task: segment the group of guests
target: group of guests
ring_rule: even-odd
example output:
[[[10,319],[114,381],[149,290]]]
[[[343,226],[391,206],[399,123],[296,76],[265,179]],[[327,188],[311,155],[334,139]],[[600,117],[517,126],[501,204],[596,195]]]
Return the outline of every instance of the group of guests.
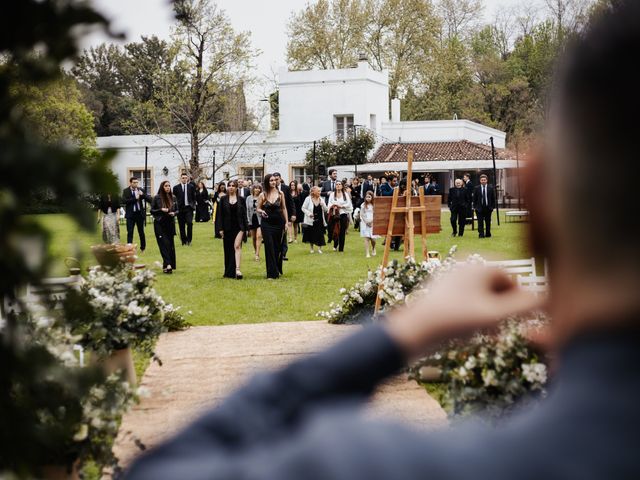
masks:
[[[363,239],[366,258],[375,256],[377,236],[373,234],[374,198],[378,196],[392,196],[395,188],[403,195],[408,187],[405,179],[399,182],[396,174],[375,179],[369,174],[365,180],[357,178],[337,180],[337,170],[330,170],[328,178],[317,187],[310,178],[300,184],[295,180],[286,185],[278,172],[266,175],[262,184],[245,180],[232,180],[218,184],[212,197],[203,182],[194,183],[186,173],[181,174],[179,183],[172,187],[169,181],[164,180],[153,198],[139,187],[139,178],[132,177],[121,195],[105,195],[101,197],[99,207],[103,215],[103,240],[108,243],[119,243],[119,209],[124,207],[127,232],[127,243],[132,243],[136,228],[140,238],[140,251],[144,252],[146,245],[144,228],[148,203],[154,223],[154,232],[163,261],[163,272],[170,274],[176,269],[176,253],[174,241],[177,220],[180,240],[184,247],[192,244],[194,214],[196,222],[207,222],[214,218],[214,235],[223,240],[224,260],[224,277],[241,279],[242,244],[251,238],[255,261],[260,261],[260,253],[263,246],[267,278],[277,278],[283,274],[283,262],[287,260],[288,244],[296,241],[301,234],[303,243],[308,244],[310,253],[323,253],[322,248],[329,243],[335,252],[343,252],[349,227],[353,225]],[[480,239],[491,237],[491,215],[495,207],[495,190],[485,174],[480,176],[480,184],[474,187],[468,173],[449,190],[448,202],[453,236],[463,236],[467,219],[476,211]],[[416,196],[419,189],[424,189],[424,195],[441,195],[441,190],[435,179],[428,175],[422,183],[417,179],[412,182],[411,193]],[[397,251],[401,243],[401,237],[394,237],[391,246]]]

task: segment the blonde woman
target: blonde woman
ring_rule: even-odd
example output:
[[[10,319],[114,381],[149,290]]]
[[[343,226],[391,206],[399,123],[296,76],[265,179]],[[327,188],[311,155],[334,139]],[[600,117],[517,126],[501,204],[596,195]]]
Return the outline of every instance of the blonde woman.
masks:
[[[310,194],[305,200],[302,206],[302,211],[304,215],[303,228],[303,243],[310,243],[310,253],[314,254],[314,245],[318,247],[318,253],[323,254],[321,247],[326,244],[324,238],[326,225],[325,214],[329,211],[326,203],[321,199],[320,195],[321,191],[320,187],[315,186],[310,189]]]
[[[372,234],[373,222],[373,210],[374,212],[373,202],[374,196],[372,191],[367,191],[364,201],[360,208],[360,235],[364,240],[366,256],[368,258],[376,255],[376,240],[378,236]]]

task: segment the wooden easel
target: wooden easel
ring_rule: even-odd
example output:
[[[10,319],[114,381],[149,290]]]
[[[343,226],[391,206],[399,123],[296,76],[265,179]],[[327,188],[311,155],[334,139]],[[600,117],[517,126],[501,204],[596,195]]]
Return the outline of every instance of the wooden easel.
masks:
[[[429,197],[435,199],[428,202],[421,187],[418,194],[419,205],[412,206],[412,175],[413,151],[408,151],[407,160],[407,187],[403,196],[406,201],[400,203],[399,187],[394,189],[388,220],[386,225],[385,246],[382,261],[381,281],[377,288],[379,293],[382,289],[382,282],[385,276],[385,268],[388,263],[392,238],[394,236],[404,236],[404,257],[415,258],[415,245],[414,234],[415,228],[414,213],[419,213],[422,248],[422,260],[428,259],[427,241],[427,232],[440,232],[440,210],[441,196]],[[394,233],[394,227],[398,228],[396,224],[396,215],[404,219],[404,231],[398,235],[398,231]],[[375,312],[378,313],[381,303],[381,299],[378,293],[375,304]],[[437,206],[437,221],[434,214],[428,218],[427,212],[433,213]],[[374,207],[374,216],[376,209]]]

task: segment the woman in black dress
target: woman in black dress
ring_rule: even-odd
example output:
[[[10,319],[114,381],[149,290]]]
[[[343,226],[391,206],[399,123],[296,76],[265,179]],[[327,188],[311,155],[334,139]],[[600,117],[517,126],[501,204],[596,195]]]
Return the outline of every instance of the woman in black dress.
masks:
[[[227,184],[227,195],[221,198],[217,212],[215,225],[216,231],[223,238],[225,268],[223,277],[230,278],[242,279],[243,277],[240,270],[242,245],[243,238],[248,229],[246,209],[245,201],[237,195],[238,183],[235,179]]]
[[[305,200],[302,209],[304,214],[303,231],[303,243],[310,243],[310,253],[314,253],[314,245],[318,246],[318,253],[323,254],[321,247],[326,244],[324,238],[326,225],[325,216],[328,210],[326,204],[320,196],[321,191],[320,187],[315,186],[311,188],[311,194]]]
[[[290,192],[292,198],[295,211],[292,215],[296,215],[296,220],[291,223],[288,240],[290,242],[288,243],[297,242],[297,238],[300,226],[303,220],[302,203],[303,199],[300,193],[298,182],[294,180],[290,182],[289,186]]]
[[[261,215],[261,227],[264,245],[267,274],[267,278],[277,278],[283,273],[282,268],[283,261],[282,242],[285,228],[288,218],[284,194],[278,190],[276,180],[271,174],[267,174],[264,179],[264,190],[258,199],[257,208],[258,215]]]
[[[204,184],[201,180],[197,185],[196,194],[196,205],[195,222],[207,222],[210,220],[209,207],[209,194]]]
[[[247,196],[246,203],[247,217],[252,244],[254,249],[255,260],[259,262],[260,249],[262,242],[262,236],[260,224],[261,222],[261,217],[257,212],[257,204],[259,196],[262,192],[262,188],[260,184],[256,183],[251,188],[251,195]]]
[[[169,181],[163,181],[160,186],[157,195],[153,198],[151,208],[151,214],[154,219],[154,232],[163,261],[163,273],[171,274],[176,267],[176,257],[174,239],[176,234],[175,223],[175,217],[177,210],[177,204],[176,199],[172,192],[171,186]]]

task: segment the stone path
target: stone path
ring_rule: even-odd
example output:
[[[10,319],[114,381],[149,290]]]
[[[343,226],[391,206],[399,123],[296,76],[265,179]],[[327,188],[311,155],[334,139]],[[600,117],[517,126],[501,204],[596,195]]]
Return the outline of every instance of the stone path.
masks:
[[[124,417],[114,448],[115,453],[124,467],[140,453],[135,440],[140,441],[149,448],[175,433],[205,410],[218,402],[255,372],[279,366],[292,360],[297,356],[318,351],[360,327],[331,325],[323,321],[312,321],[203,327],[195,327],[183,332],[164,334],[159,341],[156,351],[164,365],[150,364],[140,384],[150,390],[150,395]],[[407,381],[403,375],[390,380],[377,391],[369,407],[371,415],[395,418],[421,428],[434,428],[447,426],[446,415],[437,402],[413,381]]]

